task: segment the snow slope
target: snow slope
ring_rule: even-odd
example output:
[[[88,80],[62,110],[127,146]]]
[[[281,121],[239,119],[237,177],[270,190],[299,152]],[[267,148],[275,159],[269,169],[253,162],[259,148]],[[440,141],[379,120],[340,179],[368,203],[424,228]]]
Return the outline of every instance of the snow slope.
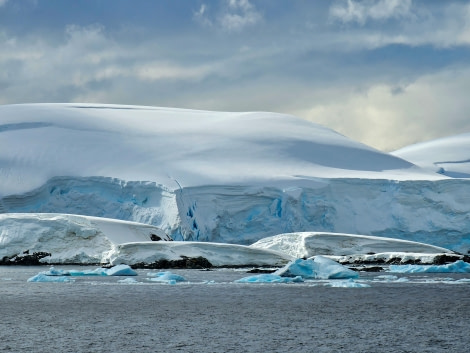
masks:
[[[461,178],[470,178],[470,132],[458,135],[452,136],[412,145],[403,148],[393,152],[391,154],[409,161],[421,167],[450,177]]]
[[[430,178],[410,163],[360,144],[324,127],[290,116],[271,113],[233,113],[132,106],[71,104],[0,105],[1,176],[0,195],[21,194],[43,185],[52,177],[61,176],[87,177],[94,176],[112,177],[128,181],[152,181],[172,189],[203,185],[252,184],[256,181],[293,180],[314,177],[409,178]]]
[[[15,212],[37,212],[79,214],[133,221],[152,225],[162,229],[174,239],[245,244],[250,244],[265,237],[288,232],[315,231],[372,235],[419,241],[463,252],[470,250],[470,181],[452,178],[424,170],[404,160],[360,144],[324,127],[290,116],[271,113],[230,113],[147,107],[86,104],[32,104],[0,106],[0,213]]]
[[[301,233],[288,233],[262,239],[251,245],[254,248],[275,250],[289,255],[296,258],[306,258],[318,255],[335,255],[339,256],[359,254],[394,252],[402,252],[429,253],[439,254],[451,252],[447,249],[426,244],[390,238],[358,235],[331,233],[307,232]]]

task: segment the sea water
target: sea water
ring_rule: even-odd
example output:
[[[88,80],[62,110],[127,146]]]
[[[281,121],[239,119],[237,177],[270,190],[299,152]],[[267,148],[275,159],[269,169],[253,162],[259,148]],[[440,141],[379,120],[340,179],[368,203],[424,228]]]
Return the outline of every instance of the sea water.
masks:
[[[138,276],[130,277],[95,276],[74,277],[75,281],[67,283],[31,283],[26,280],[49,267],[0,267],[0,352],[343,352],[466,352],[469,346],[470,283],[468,274],[444,274],[408,275],[385,273],[365,273],[356,281],[371,286],[366,288],[332,287],[330,281],[306,281],[301,283],[243,284],[234,281],[249,275],[245,269],[228,269],[212,271],[184,270],[170,270],[174,274],[184,277],[186,281],[174,284],[149,281],[155,271],[138,270]],[[77,269],[77,267],[64,266],[60,269]],[[97,267],[84,267],[83,270],[92,270]]]

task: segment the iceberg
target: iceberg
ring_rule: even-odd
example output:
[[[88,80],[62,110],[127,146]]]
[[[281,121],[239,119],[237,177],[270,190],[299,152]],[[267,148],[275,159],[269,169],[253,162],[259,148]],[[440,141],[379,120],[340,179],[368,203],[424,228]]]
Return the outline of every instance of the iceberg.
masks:
[[[444,265],[390,265],[389,271],[393,273],[470,273],[470,263],[465,262],[461,260],[456,261],[456,262]]]
[[[149,281],[166,283],[169,284],[175,284],[179,282],[186,282],[187,280],[182,276],[173,273],[169,271],[163,271],[165,272],[152,273],[148,273],[147,276],[152,277],[148,279]]]
[[[68,282],[74,282],[75,280],[69,276],[57,275],[53,275],[51,276],[41,273],[38,274],[28,279],[27,282],[57,282],[61,283]]]
[[[299,283],[304,282],[303,278],[301,276],[291,277],[283,277],[278,275],[272,274],[262,274],[258,275],[250,276],[239,279],[234,282],[239,283]]]
[[[359,277],[358,273],[332,260],[322,256],[315,256],[314,258],[305,260],[301,259],[297,259],[292,261],[282,268],[273,273],[277,275],[285,277],[291,277],[300,276],[306,279],[346,279]]]
[[[121,265],[117,265],[105,270],[106,275],[111,276],[137,276],[137,272],[133,270],[130,266],[122,264]]]

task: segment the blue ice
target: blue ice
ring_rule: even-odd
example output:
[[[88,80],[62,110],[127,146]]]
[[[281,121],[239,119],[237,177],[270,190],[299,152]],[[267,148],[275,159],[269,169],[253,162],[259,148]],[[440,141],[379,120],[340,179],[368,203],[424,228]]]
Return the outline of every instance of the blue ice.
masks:
[[[43,273],[40,273],[28,279],[27,282],[74,282],[75,280],[69,276],[60,276],[58,275],[50,276]]]
[[[152,273],[147,273],[147,276],[153,277],[149,279],[150,281],[159,282],[170,284],[175,284],[178,282],[185,282],[186,280],[183,276],[177,275],[172,273],[168,271],[164,272]]]
[[[456,262],[444,265],[390,265],[389,270],[390,272],[399,273],[470,273],[470,264],[465,262],[461,260],[456,261]]]
[[[358,273],[349,269],[342,265],[332,260],[322,256],[317,256],[313,259],[309,259],[305,260],[301,259],[297,259],[290,262],[284,267],[276,271],[274,274],[284,277],[291,277],[300,276],[306,279],[342,279],[355,278],[359,277]]]
[[[304,282],[303,278],[299,276],[293,277],[282,277],[278,275],[272,274],[259,274],[261,275],[256,275],[242,278],[240,279],[235,281],[235,282],[240,283],[295,283]]]
[[[133,270],[130,266],[122,264],[121,265],[117,265],[111,268],[105,270],[107,276],[137,276],[137,272]]]

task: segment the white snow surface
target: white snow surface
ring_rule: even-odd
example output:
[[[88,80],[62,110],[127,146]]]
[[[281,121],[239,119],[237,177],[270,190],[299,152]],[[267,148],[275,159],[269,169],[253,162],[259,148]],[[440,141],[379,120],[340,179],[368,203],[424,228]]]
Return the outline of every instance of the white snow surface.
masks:
[[[215,266],[272,265],[272,266],[283,265],[291,260],[290,256],[269,250],[255,249],[240,245],[194,242],[164,241],[170,239],[164,232],[153,226],[125,221],[85,216],[58,214],[0,214],[0,259],[6,256],[12,256],[27,251],[31,254],[35,252],[47,252],[52,254],[40,260],[44,263],[83,264],[108,263],[115,265],[125,264],[130,265],[143,262],[150,263],[160,260],[180,260],[182,256],[191,257],[204,256]],[[127,267],[116,266],[108,271],[128,271]],[[149,241],[152,234],[158,235],[163,241]]]
[[[460,135],[451,136],[407,146],[391,153],[393,155],[402,158],[425,169],[456,178],[470,178],[470,133],[458,134]]]
[[[263,184],[286,180],[309,179],[313,177],[389,178],[394,179],[439,179],[403,160],[358,143],[322,126],[287,115],[261,112],[233,113],[136,106],[88,104],[22,104],[0,106],[0,146],[2,152],[0,175],[2,182],[0,186],[0,195],[21,194],[43,185],[51,178],[59,176],[87,177],[94,176],[112,177],[128,181],[149,181],[164,185],[171,189],[208,185],[246,184],[251,185],[257,181]]]
[[[371,253],[422,253],[435,254],[450,253],[451,251],[447,249],[422,243],[391,238],[361,235],[342,234],[336,233],[304,232],[298,233],[289,233],[263,238],[250,246],[254,248],[267,249],[278,251],[289,255],[295,258],[306,258],[318,255],[329,255],[342,256],[359,254],[364,255]]]
[[[162,230],[154,226],[125,221],[85,216],[58,214],[0,214],[0,259],[4,257],[22,253],[29,250],[30,255],[34,252],[48,252],[52,255],[41,260],[45,262],[52,263],[102,263],[103,254],[124,241],[150,241],[152,233],[164,240],[171,240]]]
[[[55,213],[76,214],[125,220],[153,225],[177,240],[251,244],[262,238],[282,233],[310,231],[373,235],[425,242],[465,253],[470,250],[470,180],[454,179],[418,167],[407,161],[363,145],[322,126],[287,115],[261,112],[242,113],[214,112],[152,107],[88,104],[21,104],[0,106],[0,213]],[[119,244],[136,240],[120,239]]]
[[[163,242],[127,243],[116,246],[111,251],[104,255],[104,262],[116,265],[122,263],[132,265],[142,262],[149,264],[159,260],[180,260],[182,256],[191,257],[197,257],[201,256],[205,258],[214,266],[282,266],[292,259],[290,256],[270,250],[252,248],[247,246],[231,244],[204,242],[187,242],[175,241],[173,242]]]

